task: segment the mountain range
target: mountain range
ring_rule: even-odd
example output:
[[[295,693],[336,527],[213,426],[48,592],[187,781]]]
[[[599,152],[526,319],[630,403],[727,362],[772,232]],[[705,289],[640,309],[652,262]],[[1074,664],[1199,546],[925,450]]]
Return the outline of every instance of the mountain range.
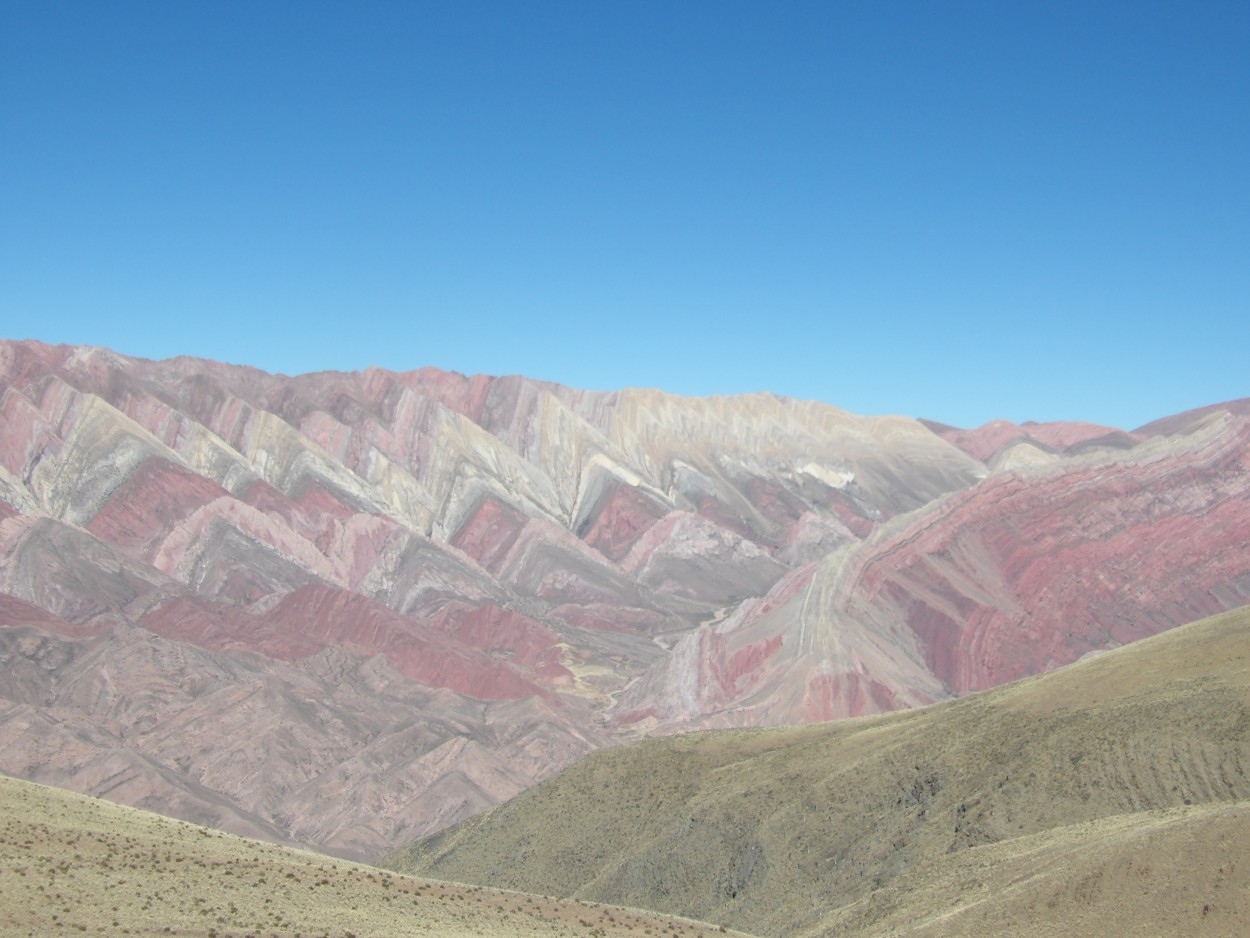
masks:
[[[185,357],[152,363],[101,349],[0,341],[0,771],[267,840],[299,842],[347,858],[371,858],[505,801],[591,752],[642,737],[706,728],[771,726],[867,715],[946,700],[1054,668],[1250,601],[1250,400],[1217,405],[1127,431],[1084,424],[993,424],[964,430],[904,417],[859,417],[828,405],[763,395],[692,400],[647,390],[584,392],[518,377],[469,377],[430,369],[285,376]]]

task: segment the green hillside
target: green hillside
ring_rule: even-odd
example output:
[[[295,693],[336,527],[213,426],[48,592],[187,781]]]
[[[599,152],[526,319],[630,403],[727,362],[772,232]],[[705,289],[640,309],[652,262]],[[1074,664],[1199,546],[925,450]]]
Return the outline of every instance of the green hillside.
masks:
[[[930,708],[853,721],[782,729],[713,732],[649,741],[598,753],[506,804],[391,856],[385,866],[452,879],[664,910],[768,935],[987,934],[1231,934],[1250,917],[1250,612],[1242,609],[1177,629],[1036,678]]]

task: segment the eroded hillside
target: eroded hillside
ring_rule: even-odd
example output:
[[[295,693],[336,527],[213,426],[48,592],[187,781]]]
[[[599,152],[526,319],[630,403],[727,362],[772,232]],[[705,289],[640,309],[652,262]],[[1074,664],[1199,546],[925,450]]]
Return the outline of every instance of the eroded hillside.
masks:
[[[429,875],[678,912],[768,935],[985,934],[1230,934],[1250,911],[1250,610],[1242,609],[1183,627],[1038,677],[920,710],[805,727],[707,732],[638,743],[594,754],[558,776],[502,806],[393,855],[387,865]]]

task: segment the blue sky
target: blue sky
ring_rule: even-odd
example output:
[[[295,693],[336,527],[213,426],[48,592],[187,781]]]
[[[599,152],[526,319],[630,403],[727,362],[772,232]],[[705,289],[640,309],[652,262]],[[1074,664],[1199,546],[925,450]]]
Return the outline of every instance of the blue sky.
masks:
[[[990,419],[1083,419],[1129,427],[1178,410],[1250,394],[1250,3],[642,2],[426,2],[68,3],[7,0],[0,8],[0,337],[101,345],[151,359],[186,353],[286,372],[432,365],[469,373],[522,374],[585,388],[648,386],[693,395],[765,391],[826,401],[858,413],[910,413],[968,427]]]

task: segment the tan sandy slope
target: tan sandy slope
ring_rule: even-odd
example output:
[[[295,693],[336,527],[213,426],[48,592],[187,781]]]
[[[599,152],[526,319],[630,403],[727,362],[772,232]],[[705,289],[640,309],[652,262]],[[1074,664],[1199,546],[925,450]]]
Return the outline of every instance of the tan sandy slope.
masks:
[[[337,938],[414,935],[467,936],[579,936],[660,935],[693,938],[721,932],[709,926],[651,913],[416,879],[344,861],[249,840],[83,796],[0,776],[0,936],[96,935],[257,936],[333,936]]]
[[[920,710],[816,726],[704,733],[640,743],[596,754],[515,800],[391,857],[389,865],[429,875],[671,911],[770,935],[1247,934],[1250,925],[1250,756],[1250,610],[1241,608],[1026,681]]]

